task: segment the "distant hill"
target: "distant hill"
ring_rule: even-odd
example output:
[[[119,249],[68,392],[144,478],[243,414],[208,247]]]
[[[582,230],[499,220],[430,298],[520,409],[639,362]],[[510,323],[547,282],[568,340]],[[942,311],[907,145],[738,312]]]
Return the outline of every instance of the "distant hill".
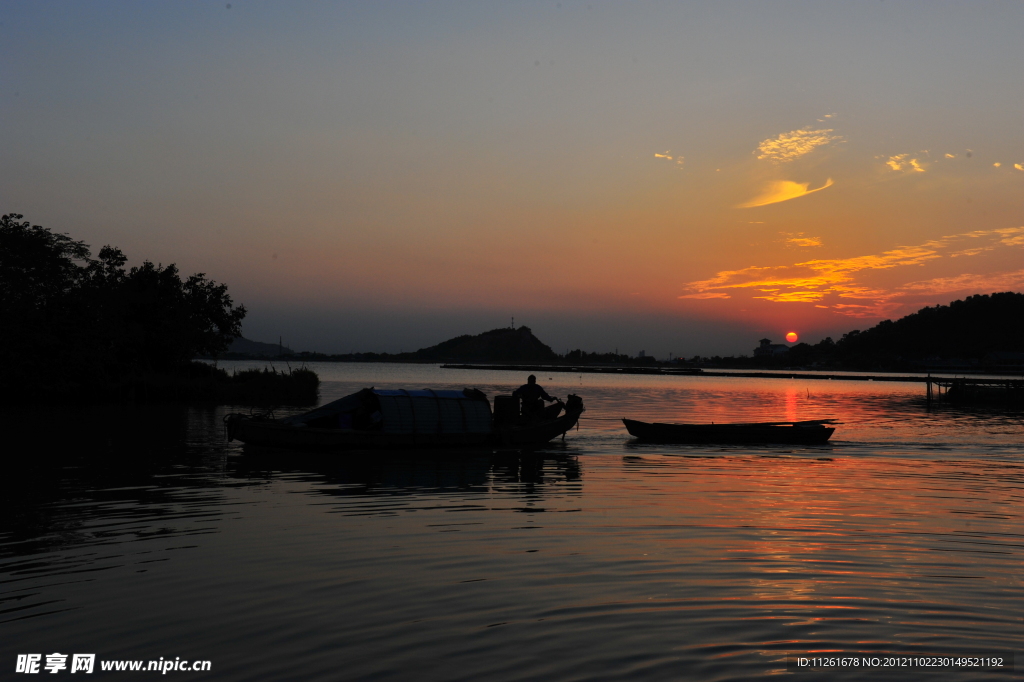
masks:
[[[237,337],[232,342],[226,353],[256,357],[277,357],[281,355],[292,355],[294,351],[287,347],[282,347],[278,344],[258,342],[241,337]]]
[[[551,362],[559,359],[552,349],[534,336],[530,327],[522,326],[518,328],[502,328],[489,331],[476,335],[462,335],[433,346],[410,353],[404,353],[393,357],[399,360],[419,361],[496,362]]]
[[[917,368],[966,367],[997,369],[1021,364],[1024,360],[1024,294],[1011,292],[976,295],[944,305],[927,307],[895,321],[886,320],[864,331],[856,330],[850,332],[834,343],[829,337],[814,345],[799,343],[777,358],[754,359],[761,364],[796,366],[824,366],[873,370],[912,370]]]
[[[845,335],[836,345],[840,354],[859,364],[891,361],[897,359],[910,360],[930,358],[949,359],[953,358],[982,360],[993,353],[1024,353],[1024,294],[1011,292],[976,295],[952,302],[948,306],[940,305],[929,307],[895,321],[886,320],[865,331],[853,331]]]

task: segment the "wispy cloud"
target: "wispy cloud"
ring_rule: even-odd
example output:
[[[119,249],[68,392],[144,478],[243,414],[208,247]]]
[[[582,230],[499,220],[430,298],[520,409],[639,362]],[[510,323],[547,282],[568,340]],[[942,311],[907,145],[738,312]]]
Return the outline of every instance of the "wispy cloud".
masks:
[[[916,158],[912,158],[910,154],[905,153],[892,156],[889,157],[886,163],[893,171],[916,172],[926,172],[927,168],[926,163]]]
[[[663,153],[654,153],[654,157],[660,159],[664,159],[670,161],[674,161],[676,166],[682,166],[684,163],[684,156],[674,156],[671,154],[671,150],[667,150]]]
[[[824,189],[834,184],[830,177],[823,186],[812,190],[807,189],[810,183],[798,183],[790,181],[777,181],[769,183],[761,194],[746,202],[737,206],[737,208],[752,208],[781,202],[801,197]]]
[[[688,292],[678,298],[723,298],[712,294],[725,294],[737,290],[751,290],[757,293],[756,298],[776,302],[821,302],[827,295],[843,299],[832,306],[838,313],[857,316],[881,315],[901,305],[900,298],[912,293],[957,291],[973,288],[981,290],[1008,286],[1019,281],[1015,273],[995,273],[988,275],[974,275],[917,282],[886,290],[857,281],[860,272],[926,264],[942,257],[970,256],[1002,246],[1007,247],[1024,246],[1024,227],[977,231],[945,236],[914,246],[902,246],[881,253],[842,259],[820,259],[779,266],[755,266],[719,272],[713,278],[687,283]],[[967,240],[985,240],[980,246],[950,252],[952,248]],[[938,291],[935,287],[954,286],[961,288]],[[971,282],[985,282],[984,286],[966,286]]]
[[[949,256],[953,258],[964,256],[973,256],[988,251],[992,250],[995,246],[989,246],[987,247],[982,247],[970,249],[966,249],[961,251],[950,253]]]
[[[1008,246],[1024,246],[1024,228],[1006,228],[993,231],[1001,236],[999,243]]]
[[[947,294],[965,291],[987,292],[1011,290],[1019,290],[1024,288],[1024,269],[1000,273],[964,274],[952,277],[938,278],[909,283],[900,287],[896,291],[900,294],[924,294],[928,295]]]
[[[820,237],[805,237],[803,232],[797,233],[792,233],[782,232],[780,234],[786,237],[785,241],[787,245],[799,247],[819,247],[824,245]]]
[[[757,150],[759,160],[767,160],[779,163],[792,161],[805,155],[817,148],[836,142],[842,141],[842,137],[834,134],[834,129],[811,130],[802,129],[780,134],[777,138],[770,138],[763,141],[759,144]]]
[[[706,292],[702,293],[697,293],[678,296],[681,299],[728,299],[732,297],[728,294],[723,292]]]

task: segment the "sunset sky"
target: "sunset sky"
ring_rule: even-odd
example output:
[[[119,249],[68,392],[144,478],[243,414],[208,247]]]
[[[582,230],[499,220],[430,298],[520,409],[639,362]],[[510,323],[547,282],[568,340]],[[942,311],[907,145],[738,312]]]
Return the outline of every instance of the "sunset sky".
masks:
[[[523,323],[554,348],[673,355],[749,353],[763,335],[781,343],[789,330],[811,342],[971,294],[1024,288],[1024,2],[806,2],[264,3],[263,2],[3,3],[0,7],[0,208],[98,247],[111,242],[136,264],[147,258],[228,283],[233,297],[250,309],[243,331],[250,338],[328,352],[413,350],[464,333]]]

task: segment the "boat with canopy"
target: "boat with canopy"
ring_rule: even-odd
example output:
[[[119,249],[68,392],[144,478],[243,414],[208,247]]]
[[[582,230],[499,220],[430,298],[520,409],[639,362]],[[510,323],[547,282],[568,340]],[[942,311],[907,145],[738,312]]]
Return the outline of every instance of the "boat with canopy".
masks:
[[[269,414],[229,414],[224,418],[229,441],[235,439],[251,445],[323,450],[481,446],[489,444],[520,446],[543,444],[573,428],[584,410],[583,402],[578,396],[570,395],[565,403],[560,402],[534,414],[520,414],[518,399],[511,396],[496,396],[497,414],[493,414],[487,396],[477,389],[449,390],[393,390],[366,388],[305,413],[278,419]]]

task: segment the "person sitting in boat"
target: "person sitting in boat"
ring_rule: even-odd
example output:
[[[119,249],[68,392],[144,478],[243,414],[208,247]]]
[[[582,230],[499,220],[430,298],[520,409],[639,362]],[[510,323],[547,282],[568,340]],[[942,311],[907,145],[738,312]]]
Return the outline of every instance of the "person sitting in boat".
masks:
[[[517,396],[521,398],[522,404],[521,413],[524,415],[536,415],[542,413],[544,409],[542,402],[544,400],[551,402],[557,399],[549,395],[541,386],[537,384],[535,375],[529,375],[527,382],[513,392],[513,396]]]

